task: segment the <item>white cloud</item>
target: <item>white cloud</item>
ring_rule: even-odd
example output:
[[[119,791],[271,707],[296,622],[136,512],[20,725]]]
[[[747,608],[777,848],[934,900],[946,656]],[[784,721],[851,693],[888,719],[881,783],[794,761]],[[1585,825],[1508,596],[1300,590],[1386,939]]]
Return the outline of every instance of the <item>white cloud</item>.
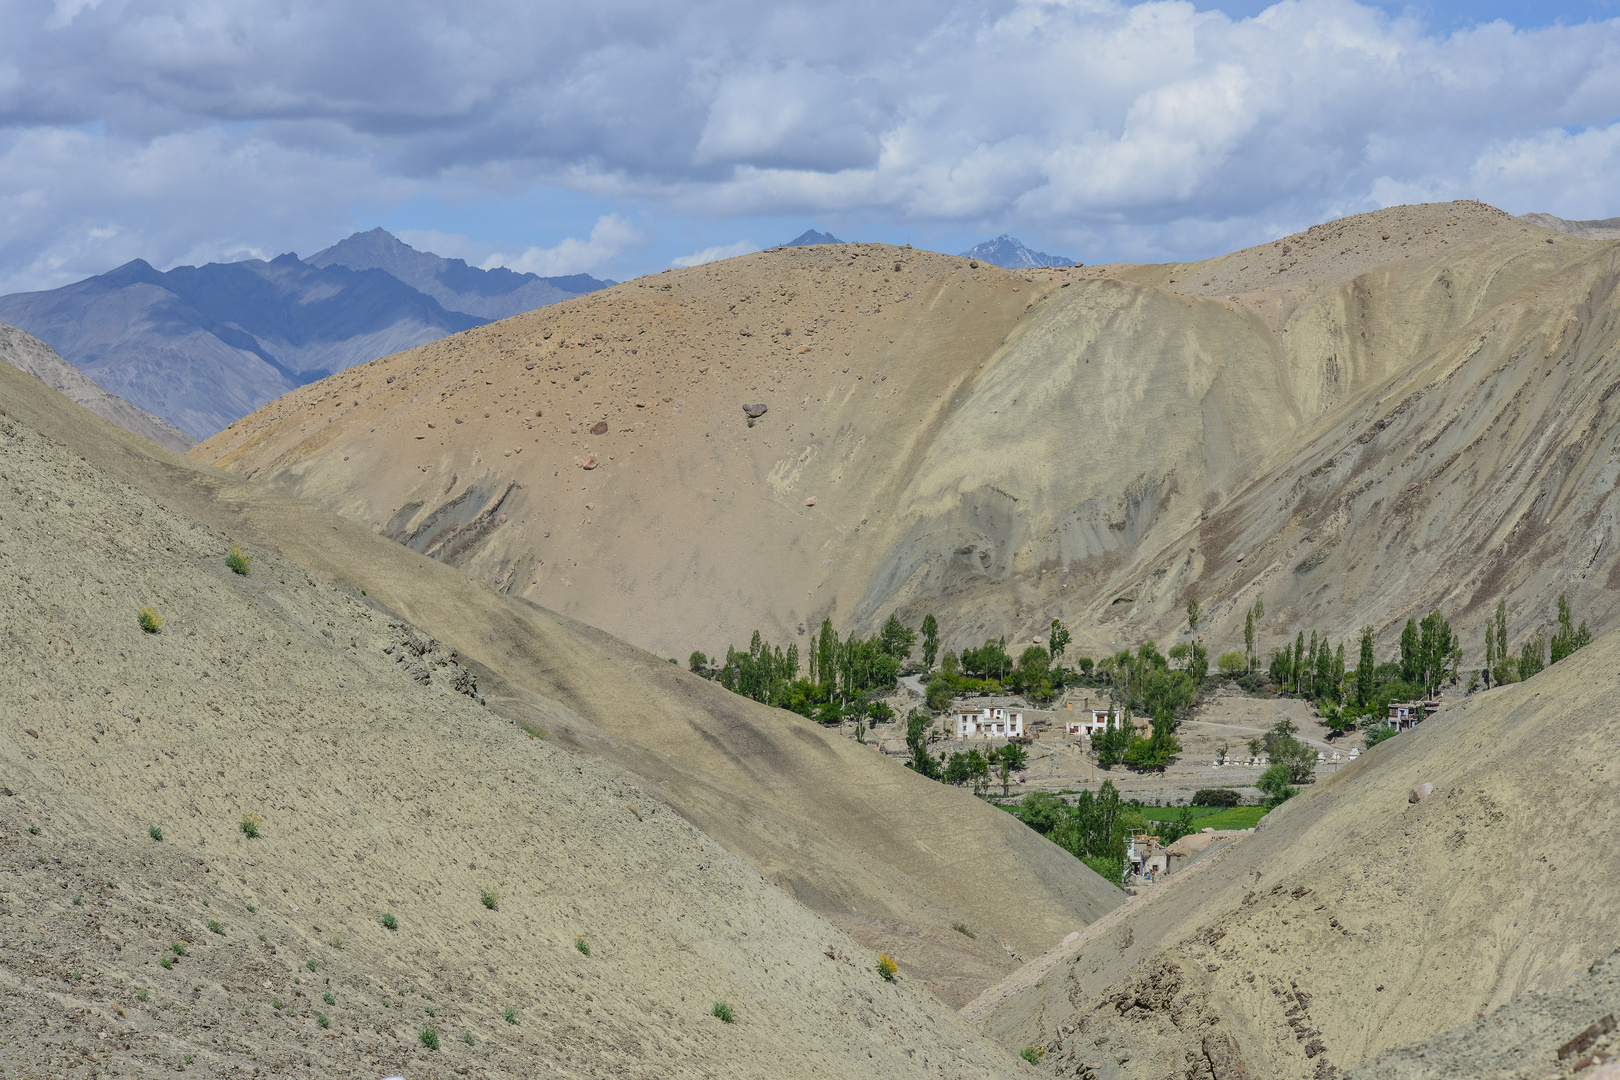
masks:
[[[0,287],[43,286],[139,254],[155,261],[328,244],[361,208],[424,198],[490,200],[550,185],[636,205],[638,212],[847,218],[1037,234],[1083,258],[1092,246],[1133,257],[1201,255],[1218,238],[1238,243],[1392,199],[1442,192],[1568,215],[1620,214],[1612,183],[1620,73],[1620,20],[1520,31],[1500,21],[1446,34],[1353,0],[1282,0],[1253,18],[1235,19],[1182,0],[995,0],[792,3],[515,0],[289,0],[270,6],[210,0],[44,0],[0,6],[0,258]],[[591,268],[644,242],[626,219],[613,217],[583,239],[497,258],[506,265],[558,273]],[[457,250],[487,262],[492,253],[470,243]]]
[[[750,240],[744,239],[725,246],[713,246],[688,255],[677,257],[671,260],[671,266],[685,268],[757,252],[762,250]]]
[[[550,248],[530,247],[519,255],[509,256],[499,253],[489,256],[481,265],[486,269],[502,266],[518,272],[534,273],[544,277],[585,273],[596,269],[631,246],[643,241],[643,234],[627,219],[616,212],[598,218],[588,240],[582,241],[571,237]]]

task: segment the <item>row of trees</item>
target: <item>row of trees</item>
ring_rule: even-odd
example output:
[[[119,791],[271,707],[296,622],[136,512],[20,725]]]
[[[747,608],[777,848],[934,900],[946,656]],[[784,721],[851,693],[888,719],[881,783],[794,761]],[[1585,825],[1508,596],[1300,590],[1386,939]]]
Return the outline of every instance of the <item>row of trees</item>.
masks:
[[[1486,686],[1525,680],[1542,670],[1550,663],[1556,663],[1591,642],[1591,635],[1584,620],[1576,627],[1566,598],[1562,593],[1557,600],[1557,628],[1549,639],[1543,631],[1523,641],[1517,658],[1512,654],[1508,642],[1505,601],[1500,600],[1486,628],[1485,649],[1485,664],[1479,673]]]

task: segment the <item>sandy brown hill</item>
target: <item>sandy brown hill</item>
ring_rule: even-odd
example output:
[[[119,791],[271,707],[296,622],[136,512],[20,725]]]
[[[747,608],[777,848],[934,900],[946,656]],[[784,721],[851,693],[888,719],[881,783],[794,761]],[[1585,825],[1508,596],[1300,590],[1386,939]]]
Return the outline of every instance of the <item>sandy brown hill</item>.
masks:
[[[1376,749],[1274,812],[1260,830],[1207,868],[1125,907],[1039,984],[991,1012],[986,1028],[1011,1047],[1038,1040],[1049,1047],[1043,1067],[1057,1075],[1102,1077],[1233,1076],[1232,1063],[1241,1059],[1252,1077],[1322,1077],[1409,1041],[1432,1037],[1531,991],[1561,988],[1620,943],[1620,896],[1612,888],[1613,867],[1620,862],[1620,792],[1610,750],[1620,731],[1614,705],[1620,636],[1610,635],[1524,683],[1474,696]],[[1410,788],[1432,783],[1428,798],[1410,804]]]
[[[1594,483],[1604,467],[1589,451],[1612,435],[1598,379],[1613,355],[1608,270],[1614,246],[1555,234],[1476,202],[1379,210],[1203,263],[1014,274],[922,252],[860,245],[776,251],[640,280],[383,360],[289,396],[194,450],[193,455],[311,499],[493,583],[675,657],[743,642],[754,627],[783,642],[830,616],[839,627],[871,628],[895,609],[914,622],[933,610],[955,646],[1002,633],[1027,642],[1055,615],[1075,625],[1088,649],[1171,633],[1189,592],[1215,607],[1215,635],[1228,644],[1251,593],[1268,595],[1268,641],[1307,623],[1334,632],[1403,622],[1420,601],[1466,607],[1507,595],[1517,629],[1542,618],[1559,589],[1573,589],[1597,623],[1608,620],[1607,602],[1566,573],[1480,577],[1481,511],[1503,531],[1546,488]],[[1593,522],[1608,520],[1606,496],[1591,495],[1578,514],[1555,515],[1539,551],[1589,551]],[[1403,494],[1442,444],[1472,477],[1441,500]],[[1586,580],[1605,581],[1619,547],[1603,539]],[[1394,512],[1421,520],[1422,528],[1383,528]],[[755,401],[771,409],[750,428],[741,406]],[[1349,576],[1357,586],[1322,594],[1317,583]],[[1502,374],[1477,370],[1491,356],[1508,365]],[[1412,394],[1439,378],[1446,393]]]
[[[954,1002],[964,1001],[1002,973],[1118,903],[1122,895],[1060,850],[964,792],[923,780],[855,744],[792,716],[748,701],[609,636],[513,597],[503,597],[461,573],[280,494],[175,458],[155,458],[134,440],[98,429],[72,443],[99,467],[161,501],[245,542],[261,544],[324,578],[359,588],[456,650],[478,673],[490,707],[509,717],[534,721],[556,740],[631,778],[812,908],[840,922],[862,941],[894,952],[911,973]],[[8,409],[53,432],[71,420],[39,387],[30,398],[21,388]],[[950,930],[958,922],[975,928],[973,940]]]
[[[907,971],[888,984],[874,970],[875,957],[640,788],[479,705],[462,663],[364,594],[252,541],[251,520],[224,532],[142,489],[202,479],[178,459],[137,461],[142,445],[9,369],[0,370],[0,562],[4,663],[0,694],[0,1072],[20,1076],[145,1076],[193,1070],[212,1076],[902,1076],[1012,1075],[1023,1066],[976,1034]],[[402,550],[307,515],[327,533],[308,542]],[[233,575],[222,556],[238,540],[249,542],[251,574]],[[164,617],[161,633],[143,633],[135,614],[147,605]],[[246,519],[267,493],[247,491],[233,510]],[[733,1006],[735,1024],[710,1015],[715,1001]],[[214,494],[244,486],[214,473]],[[125,461],[121,477],[102,467],[108,456]],[[840,780],[822,776],[822,795],[834,797]]]

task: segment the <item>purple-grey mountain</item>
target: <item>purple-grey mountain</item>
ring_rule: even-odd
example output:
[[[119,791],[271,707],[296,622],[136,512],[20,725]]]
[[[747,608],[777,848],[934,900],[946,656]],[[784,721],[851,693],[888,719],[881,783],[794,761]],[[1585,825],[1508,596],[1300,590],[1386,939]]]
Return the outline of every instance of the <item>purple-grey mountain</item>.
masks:
[[[197,437],[208,437],[289,390],[357,364],[606,285],[585,275],[546,279],[502,269],[487,271],[412,249],[380,229],[355,235],[305,261],[290,253],[273,259],[179,267],[163,272],[138,259],[107,273],[53,290],[0,297],[0,318],[42,340],[107,391]]]
[[[1030,249],[1019,240],[1007,234],[1003,234],[991,240],[983,242],[962,253],[961,257],[977,260],[1008,269],[1018,269],[1075,265],[1074,260]]]

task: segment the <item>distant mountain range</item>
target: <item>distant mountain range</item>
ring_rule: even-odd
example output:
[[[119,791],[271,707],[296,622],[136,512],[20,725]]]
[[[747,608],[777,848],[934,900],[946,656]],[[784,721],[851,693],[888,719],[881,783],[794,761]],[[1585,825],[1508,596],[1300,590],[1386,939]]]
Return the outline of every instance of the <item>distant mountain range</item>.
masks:
[[[987,262],[993,265],[1009,269],[1020,269],[1038,267],[1075,266],[1074,260],[1029,249],[1019,240],[1007,234],[1003,234],[993,239],[983,242],[962,253],[961,257]]]
[[[809,229],[798,237],[781,246],[833,245],[846,243],[829,233]]]
[[[0,297],[0,319],[35,335],[107,391],[197,437],[207,437],[287,391],[353,365],[612,284],[583,275],[549,278],[502,269],[484,270],[409,247],[382,229],[356,234],[304,261],[290,253],[275,258],[159,271],[141,259],[61,289]]]

